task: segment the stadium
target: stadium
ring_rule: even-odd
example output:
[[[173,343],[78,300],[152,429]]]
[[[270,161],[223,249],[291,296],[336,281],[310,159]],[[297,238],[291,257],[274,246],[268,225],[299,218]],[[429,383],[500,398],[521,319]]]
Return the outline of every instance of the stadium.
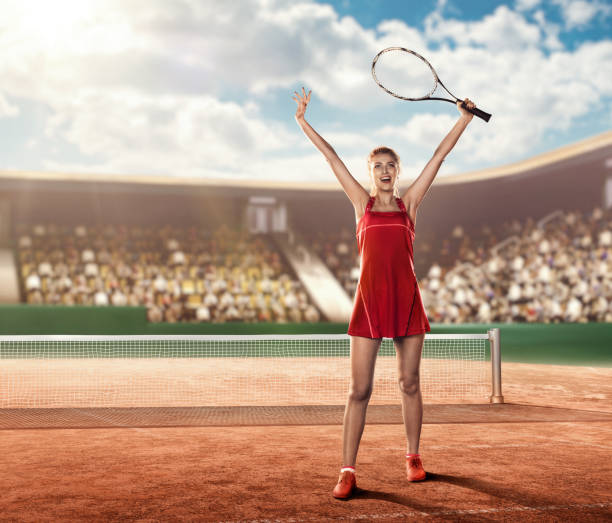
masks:
[[[0,174],[0,208],[2,212],[2,333],[3,337],[2,422],[5,429],[200,425],[323,424],[339,422],[343,392],[348,387],[346,329],[360,268],[351,210],[343,192],[335,184],[255,183],[164,178],[5,171]],[[606,133],[515,164],[443,179],[433,187],[420,213],[414,265],[433,326],[424,350],[423,392],[428,408],[472,408],[453,413],[463,419],[496,418],[478,409],[488,401],[526,410],[516,412],[517,419],[566,420],[577,415],[602,421],[612,414],[584,414],[599,409],[609,387],[610,332],[612,289],[610,257],[612,246],[612,133]],[[398,419],[392,405],[398,401],[392,345],[382,343],[370,416],[371,423],[390,423]],[[489,334],[480,335],[482,339],[462,340],[463,333],[492,333],[501,331],[503,361],[495,359]],[[552,383],[564,383],[554,395],[547,393]],[[556,413],[538,411],[543,405],[557,407]],[[444,411],[429,410],[430,415],[444,420]],[[574,365],[586,365],[579,378]]]
[[[612,470],[609,463],[612,422],[612,116],[612,6],[599,0],[431,0],[423,2],[343,0],[146,1],[6,0],[1,21],[0,148],[0,431],[2,518],[8,521],[205,521],[229,523],[360,521],[606,521],[612,519]]]
[[[146,307],[148,320],[130,328],[132,334],[164,332],[151,323],[198,323],[201,327],[184,331],[206,333],[208,325],[227,322],[248,323],[286,324],[287,333],[321,322],[346,323],[359,276],[359,261],[349,203],[337,184],[254,183],[150,177],[102,176],[4,171],[0,174],[3,217],[4,303]],[[604,134],[515,164],[439,180],[421,209],[414,267],[425,292],[424,300],[435,323],[485,323],[506,321],[530,323],[573,322],[610,322],[609,228],[612,184],[610,166],[612,134]],[[37,322],[27,316],[29,308],[15,308],[16,319],[28,332],[38,322],[59,323],[58,333],[78,332],[79,326],[67,326],[44,316],[57,313],[34,308]],[[90,312],[98,318],[95,333],[103,332],[103,309]],[[561,248],[578,245],[557,264],[549,258],[561,256]],[[579,273],[557,273],[581,265]],[[578,296],[571,292],[582,277]],[[565,296],[564,300],[549,300],[553,296]],[[538,274],[536,286],[529,280]],[[558,290],[549,284],[560,281]],[[314,266],[322,270],[311,276]],[[590,286],[585,275],[593,275]]]

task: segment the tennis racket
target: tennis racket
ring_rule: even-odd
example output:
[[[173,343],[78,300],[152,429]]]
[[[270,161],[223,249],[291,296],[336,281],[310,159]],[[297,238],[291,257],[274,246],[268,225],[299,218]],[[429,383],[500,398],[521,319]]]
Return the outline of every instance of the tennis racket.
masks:
[[[376,83],[386,92],[399,99],[411,101],[436,100],[445,101],[455,104],[460,100],[447,89],[439,78],[433,66],[422,56],[414,51],[401,47],[389,47],[379,52],[374,58],[372,64],[372,76]],[[488,122],[492,115],[477,108],[469,109],[462,103],[462,107],[487,122]],[[451,99],[431,96],[439,85],[453,98]]]

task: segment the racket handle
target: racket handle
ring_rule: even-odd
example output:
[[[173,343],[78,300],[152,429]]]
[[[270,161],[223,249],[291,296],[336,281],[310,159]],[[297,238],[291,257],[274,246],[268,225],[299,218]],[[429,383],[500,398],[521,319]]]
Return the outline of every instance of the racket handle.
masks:
[[[475,107],[472,109],[468,109],[462,101],[462,107],[466,109],[473,114],[487,122],[489,121],[492,115]]]

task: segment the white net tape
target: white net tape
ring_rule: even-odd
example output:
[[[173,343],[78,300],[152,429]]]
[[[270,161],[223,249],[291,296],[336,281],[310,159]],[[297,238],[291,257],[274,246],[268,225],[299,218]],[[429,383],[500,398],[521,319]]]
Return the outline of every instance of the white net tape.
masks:
[[[350,385],[350,338],[346,335],[267,335],[255,336],[0,336],[0,408],[164,407],[195,406],[301,405],[344,404]],[[424,400],[432,402],[454,402],[467,399],[486,401],[491,391],[491,365],[489,361],[488,334],[465,335],[426,335],[420,381]],[[392,339],[383,339],[378,357],[371,403],[396,403],[401,399],[397,378],[397,364]]]

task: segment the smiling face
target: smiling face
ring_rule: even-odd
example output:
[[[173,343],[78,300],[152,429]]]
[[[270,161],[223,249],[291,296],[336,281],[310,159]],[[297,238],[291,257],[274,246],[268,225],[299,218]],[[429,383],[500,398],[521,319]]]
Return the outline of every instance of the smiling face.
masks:
[[[395,153],[391,149],[387,149],[378,153],[376,149],[371,155],[368,162],[372,188],[371,194],[373,195],[385,192],[394,193],[397,197],[398,193],[398,177],[400,168],[399,165],[399,159]]]

